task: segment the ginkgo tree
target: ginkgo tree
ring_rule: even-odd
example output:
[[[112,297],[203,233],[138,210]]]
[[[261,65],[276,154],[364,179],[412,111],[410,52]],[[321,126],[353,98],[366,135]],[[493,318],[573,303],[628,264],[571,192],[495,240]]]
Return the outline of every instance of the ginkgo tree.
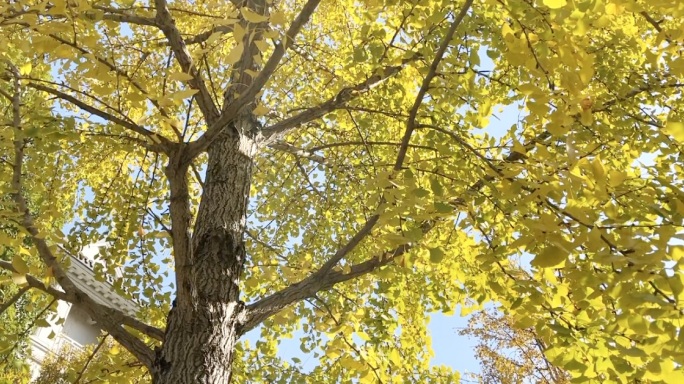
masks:
[[[19,230],[3,237],[3,246],[22,256],[1,262],[18,284],[82,306],[100,327],[138,360],[154,383],[302,382],[456,382],[459,373],[432,365],[426,313],[463,307],[463,313],[495,300],[520,329],[534,328],[546,347],[545,357],[581,382],[684,382],[682,245],[678,245],[684,211],[682,184],[684,5],[678,0],[470,0],[448,1],[247,0],[243,1],[18,0],[0,5],[0,51],[3,106],[1,188],[13,203],[2,206],[1,221]],[[142,305],[135,317],[96,302],[68,278],[63,248],[73,251],[104,236],[112,241],[104,274],[122,267],[125,276],[114,287]],[[278,341],[297,332],[303,351],[317,357],[317,367],[304,371],[300,362],[278,358]],[[45,195],[39,210],[31,210],[26,195]],[[257,328],[261,339],[251,344],[240,338]],[[66,214],[72,224],[66,228],[53,224]],[[164,284],[172,271],[171,289]]]
[[[495,383],[508,384],[528,382],[543,384],[565,384],[569,382],[567,374],[558,367],[551,364],[543,354],[548,347],[538,337],[534,328],[521,329],[513,327],[510,319],[497,313],[495,309],[481,310],[471,316],[468,322],[468,326],[459,330],[459,335],[476,338],[478,342],[475,347],[476,355],[480,364],[481,372],[477,373],[471,373],[469,376],[481,383]]]

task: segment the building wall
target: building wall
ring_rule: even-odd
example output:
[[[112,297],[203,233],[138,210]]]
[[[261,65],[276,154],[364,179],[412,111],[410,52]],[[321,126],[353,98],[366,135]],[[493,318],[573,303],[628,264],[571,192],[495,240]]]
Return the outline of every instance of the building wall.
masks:
[[[39,375],[41,363],[49,353],[58,353],[65,345],[80,348],[87,345],[96,343],[102,331],[83,309],[69,303],[59,301],[56,313],[48,318],[49,327],[38,328],[31,337],[31,352],[30,363],[33,380]],[[134,315],[138,309],[137,305],[119,296],[113,289],[111,285],[111,278],[104,282],[96,279],[93,271],[94,263],[103,263],[95,257],[97,253],[103,244],[96,243],[85,248],[79,256],[72,256],[71,263],[67,270],[67,274],[75,285],[100,304],[117,308],[130,315]]]
[[[101,330],[91,319],[89,315],[83,310],[77,306],[72,306],[67,317],[62,330],[62,335],[72,340],[80,346],[83,346],[96,343],[99,336],[100,336]]]

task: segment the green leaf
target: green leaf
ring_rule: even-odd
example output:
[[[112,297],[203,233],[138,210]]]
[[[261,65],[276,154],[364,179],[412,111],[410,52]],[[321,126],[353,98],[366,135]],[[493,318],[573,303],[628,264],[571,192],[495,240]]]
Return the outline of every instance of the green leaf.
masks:
[[[429,248],[430,257],[430,261],[433,263],[439,263],[443,260],[445,255],[444,251],[440,248],[438,247],[434,247],[436,248]]]
[[[418,188],[412,191],[415,197],[421,198],[426,197],[430,195],[430,192],[427,190],[423,188]]]
[[[435,196],[443,196],[444,194],[444,189],[441,184],[438,178],[434,177],[430,177],[430,183],[431,189]]]
[[[453,208],[451,205],[441,202],[435,202],[434,204],[435,210],[439,213],[449,213],[453,212]]]
[[[15,254],[12,259],[12,266],[16,271],[19,274],[26,274],[29,272],[29,268],[26,262],[22,257],[21,255],[17,254]]]

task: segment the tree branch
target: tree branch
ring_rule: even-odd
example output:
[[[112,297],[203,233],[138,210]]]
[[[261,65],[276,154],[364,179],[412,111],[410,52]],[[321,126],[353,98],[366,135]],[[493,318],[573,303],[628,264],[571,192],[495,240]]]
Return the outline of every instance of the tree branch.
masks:
[[[219,111],[211,96],[199,71],[195,65],[184,41],[167,6],[166,0],[155,0],[156,14],[155,21],[166,37],[177,61],[184,73],[189,74],[193,78],[187,81],[192,89],[199,90],[195,98],[200,109],[208,125],[212,124],[219,118]]]
[[[269,147],[276,150],[292,154],[292,155],[310,160],[323,165],[327,164],[327,160],[325,157],[315,154],[313,150],[308,150],[297,147],[289,143],[282,141],[278,141],[270,144]]]
[[[645,11],[641,11],[639,14],[643,16],[647,21],[650,24],[661,34],[663,30],[660,24],[661,23],[657,21],[652,17]],[[669,36],[668,38],[668,43],[669,41]]]
[[[171,222],[172,240],[174,255],[177,296],[180,305],[186,305],[181,301],[193,299],[190,291],[192,284],[188,283],[190,279],[190,271],[192,259],[192,237],[190,229],[192,220],[192,215],[190,207],[188,183],[188,169],[190,163],[184,161],[182,152],[175,152],[170,158],[165,173],[169,182],[170,196],[169,207]]]
[[[409,113],[406,130],[402,140],[402,145],[399,150],[395,165],[395,169],[400,169],[404,161],[412,133],[415,129],[417,116],[418,112],[432,80],[436,74],[437,69],[458,27],[466,15],[474,0],[466,0],[459,13],[455,18],[442,41],[423,81]]]
[[[47,286],[39,279],[31,275],[27,274],[25,276],[28,286],[29,287],[38,289],[60,300],[67,301],[67,297],[65,293],[52,287]],[[11,263],[4,261],[0,260],[0,268],[4,269],[13,273],[18,273],[12,265]]]
[[[26,84],[32,88],[46,92],[73,104],[84,111],[125,128],[148,138],[153,142],[148,144],[144,147],[155,152],[163,152],[168,153],[173,144],[170,140],[130,121],[117,117],[109,113],[89,105],[68,94],[52,88],[30,81]]]
[[[137,81],[136,81],[124,71],[114,65],[107,60],[85,49],[74,43],[64,39],[54,34],[49,34],[50,37],[63,44],[71,47],[75,49],[85,56],[91,55],[96,60],[107,67],[118,75],[123,77],[132,85],[145,96],[146,96],[148,101],[159,111],[161,115],[167,118],[170,118],[168,112],[160,105],[158,101],[151,97],[148,91]],[[182,136],[176,127],[172,125],[172,128],[176,134],[179,140],[182,140]],[[27,26],[31,26],[28,23]],[[142,60],[144,63],[144,58]]]
[[[199,44],[204,42],[209,39],[209,37],[215,33],[219,33],[224,34],[232,32],[234,28],[232,25],[220,25],[212,28],[211,29],[186,39],[184,41],[186,45]]]
[[[84,12],[84,17],[91,21],[108,20],[122,23],[126,23],[147,26],[157,26],[154,20],[149,18],[128,13],[123,10],[101,6],[95,4],[91,4],[92,8],[103,12],[98,15],[97,12],[89,11]],[[8,12],[7,15],[3,15],[3,23],[7,20],[12,20],[27,14],[42,15],[42,12],[36,9],[29,9],[16,12]],[[51,14],[51,18],[65,19],[68,17],[63,14]],[[47,4],[44,9],[45,11],[49,11],[55,7],[51,4]],[[20,21],[11,23],[12,24],[23,24],[25,23]]]
[[[95,356],[104,344],[106,340],[109,336],[109,334],[105,334],[101,339],[97,345],[90,354],[88,358],[78,373],[78,375],[73,382],[73,384],[78,384],[80,381],[83,375],[94,358]]]
[[[403,255],[416,245],[405,244],[361,263],[352,266],[347,274],[337,270],[332,270],[325,274],[320,274],[319,270],[306,278],[246,307],[246,320],[241,329],[242,335],[257,326],[266,319],[293,303],[309,298],[315,297],[316,293],[331,288],[338,283],[353,279],[371,272],[380,267],[389,264],[397,257]],[[436,222],[429,222],[424,230],[428,231],[433,228]]]
[[[259,93],[270,78],[284,56],[288,48],[294,41],[304,24],[306,24],[320,2],[320,0],[308,0],[305,5],[290,26],[281,42],[277,44],[271,56],[249,87],[237,98],[231,102],[225,105],[218,120],[209,122],[209,127],[203,136],[190,144],[188,149],[192,157],[205,150],[209,144],[222,130],[226,128],[244,106],[252,102],[255,97]]]
[[[374,75],[364,81],[353,86],[342,89],[338,94],[319,105],[308,109],[271,126],[265,128],[261,131],[268,142],[278,140],[291,130],[303,124],[321,117],[334,110],[343,108],[350,101],[369,91],[381,83],[400,72],[408,64],[420,58],[417,54],[412,57],[404,60],[401,65],[385,67],[381,72]]]
[[[122,23],[127,23],[146,26],[150,26],[159,27],[154,19],[149,18],[131,14],[123,10],[103,6],[94,4],[90,6],[94,9],[96,9],[104,12],[103,19],[108,20],[114,21]],[[89,18],[94,19],[94,14]],[[91,13],[86,13],[87,16]]]
[[[0,307],[0,316],[31,288],[30,286],[24,286],[14,295],[7,302],[3,303]],[[5,262],[0,261],[4,264]]]
[[[246,307],[246,320],[241,330],[244,333],[255,327],[263,321],[293,303],[314,296],[318,291],[330,289],[336,284],[347,281],[372,272],[394,260],[414,248],[418,244],[405,244],[371,257],[365,261],[351,266],[348,273],[329,268],[329,264],[334,260],[338,261],[353,247],[357,236],[365,231],[369,231],[367,222],[359,232],[325,264],[321,268],[302,280],[264,298]],[[474,183],[460,196],[451,200],[450,204],[455,207],[465,203],[465,196],[473,192],[477,192],[487,183],[497,177],[488,175]],[[524,145],[526,149],[531,149],[537,143],[547,140],[551,135],[545,131]],[[426,220],[421,223],[421,231],[424,235],[431,231],[441,221],[433,220]],[[499,163],[511,163],[525,158],[518,152],[512,152]]]
[[[360,276],[388,263],[399,255],[406,252],[414,245],[404,245],[359,264],[353,266],[351,272],[346,274],[333,270],[334,266],[355,248],[365,237],[369,235],[379,219],[380,215],[376,214],[368,219],[357,233],[316,271],[308,277],[262,300],[247,307],[247,319],[243,331],[247,331],[291,303],[310,297],[320,290],[329,288],[338,283]],[[459,13],[455,18],[444,38],[436,54],[410,111],[406,129],[394,168],[396,170],[401,169],[409,145],[410,137],[416,125],[416,116],[431,81],[435,76],[437,68],[457,29],[474,0],[466,0]],[[427,234],[437,223],[429,220],[422,223],[421,228]],[[384,76],[377,76],[374,84]],[[399,71],[401,67],[394,70]]]

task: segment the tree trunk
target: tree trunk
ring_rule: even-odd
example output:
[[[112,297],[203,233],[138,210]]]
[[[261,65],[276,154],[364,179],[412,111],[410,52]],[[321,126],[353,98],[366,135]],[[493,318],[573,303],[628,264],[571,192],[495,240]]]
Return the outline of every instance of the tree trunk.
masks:
[[[228,384],[231,380],[231,366],[235,347],[239,337],[244,305],[239,299],[239,281],[245,259],[244,234],[253,163],[258,147],[254,139],[235,131],[249,132],[253,124],[251,119],[247,119],[246,124],[237,124],[240,129],[231,128],[231,132],[224,132],[213,142],[208,151],[208,165],[202,197],[192,237],[192,243],[184,266],[176,265],[177,281],[177,297],[167,319],[166,338],[161,349],[157,351],[157,357],[152,374],[154,383],[192,384],[205,383]],[[172,186],[172,205],[175,191]]]

